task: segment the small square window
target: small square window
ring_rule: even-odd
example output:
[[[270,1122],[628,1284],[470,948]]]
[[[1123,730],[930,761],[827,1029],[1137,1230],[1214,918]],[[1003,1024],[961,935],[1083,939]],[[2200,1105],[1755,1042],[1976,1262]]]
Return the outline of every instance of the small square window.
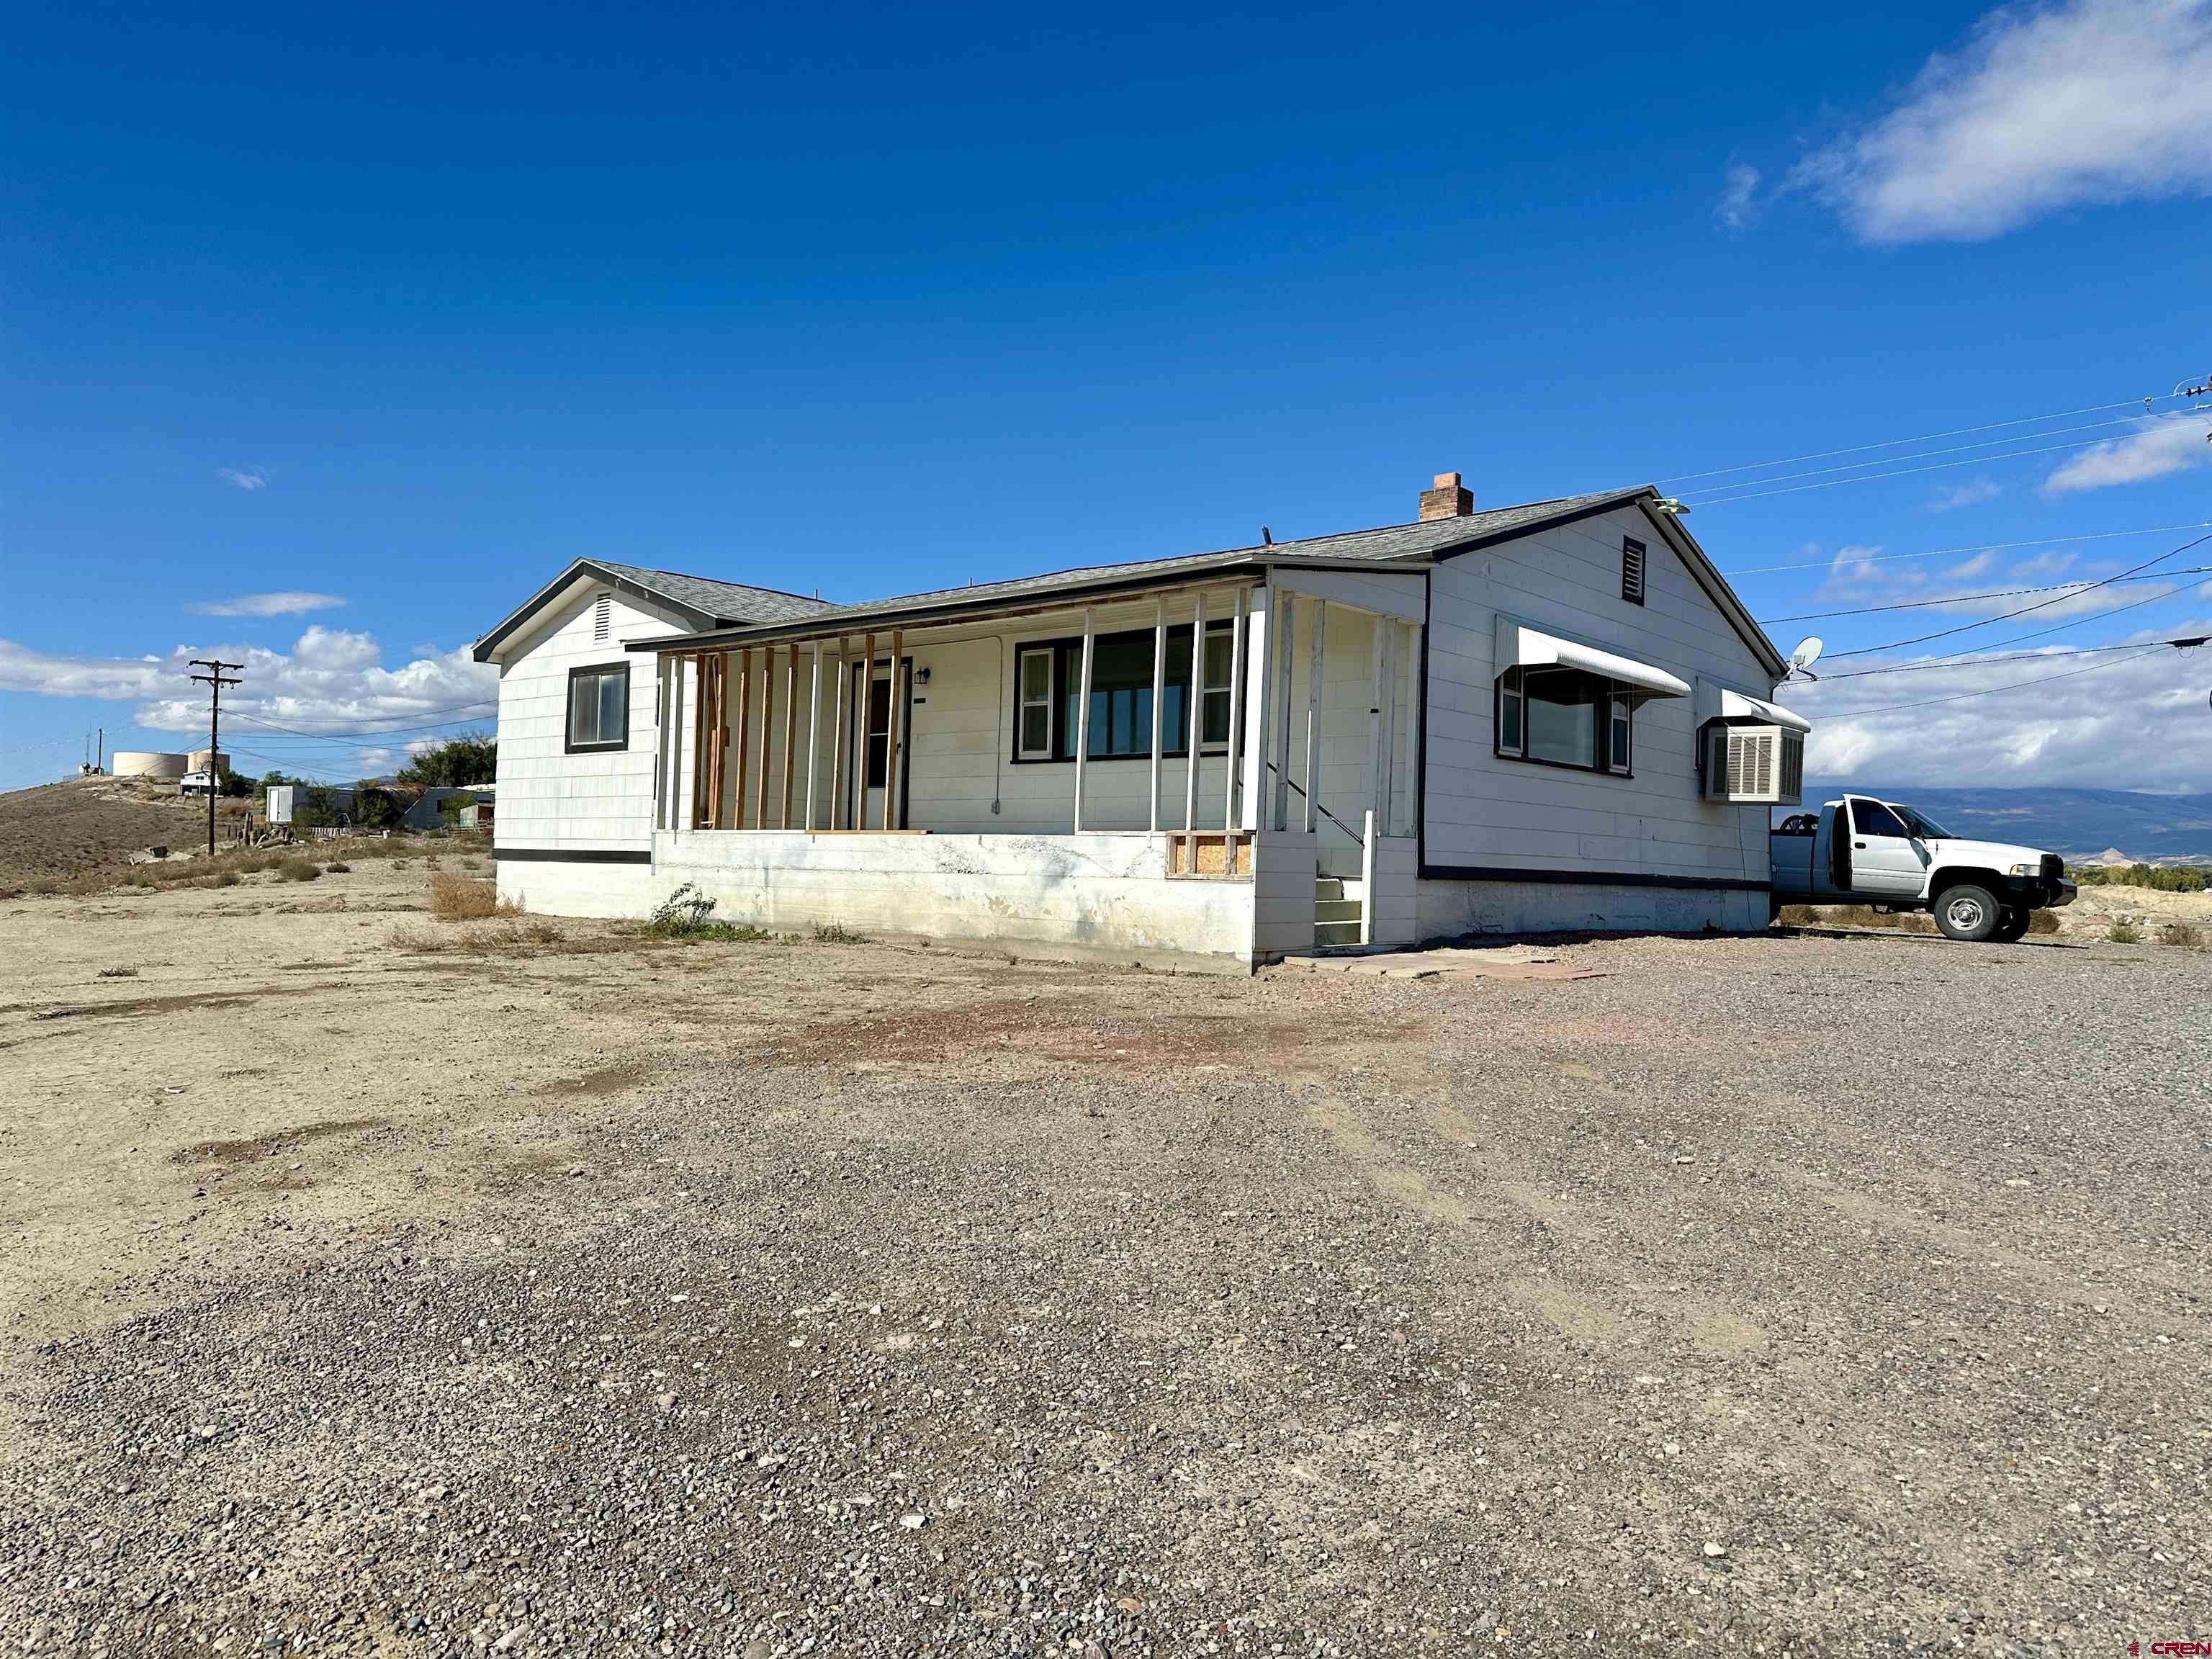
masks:
[[[630,666],[626,663],[572,670],[569,678],[566,748],[569,753],[625,750],[628,743],[628,708]]]

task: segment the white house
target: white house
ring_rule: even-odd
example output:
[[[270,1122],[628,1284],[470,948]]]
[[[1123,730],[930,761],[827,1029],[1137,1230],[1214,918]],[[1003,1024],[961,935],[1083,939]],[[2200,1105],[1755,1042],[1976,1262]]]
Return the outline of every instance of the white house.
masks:
[[[593,560],[579,561],[478,642],[501,674],[496,853],[501,893],[551,914],[641,916],[686,882],[718,900],[718,915],[783,930],[817,924],[1128,960],[1245,964],[1321,947],[1395,945],[1477,932],[1754,929],[1768,921],[1768,806],[1796,799],[1807,722],[1771,700],[1787,665],[1658,492],[1642,487],[1479,513],[1455,473],[1423,493],[1413,524],[845,605]]]

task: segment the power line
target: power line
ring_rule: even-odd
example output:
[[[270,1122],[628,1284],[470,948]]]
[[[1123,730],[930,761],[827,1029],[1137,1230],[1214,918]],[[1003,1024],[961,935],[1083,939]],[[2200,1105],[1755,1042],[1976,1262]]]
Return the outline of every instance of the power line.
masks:
[[[2210,533],[2157,556],[2115,575],[2089,584],[2061,599],[2050,599],[1950,629],[1875,647],[1859,647],[1833,653],[1837,658],[1853,657],[1909,647],[1972,630],[2065,602],[2065,599],[2103,587],[2212,539]]]
[[[1854,478],[1831,479],[1816,483],[1791,484],[1772,489],[1755,489],[1733,495],[1690,498],[1690,506],[1704,507],[1729,504],[1778,495],[1830,488],[1856,483],[1883,480],[1966,465],[2087,448],[2113,441],[2100,439],[2012,451],[1999,454],[1934,463],[1927,465],[1899,468],[1890,471],[1864,474]]]
[[[216,659],[191,659],[190,665],[208,668],[209,674],[189,676],[193,682],[209,684],[210,690],[210,760],[205,776],[208,796],[208,853],[212,856],[216,851],[216,798],[223,767],[219,741],[220,694],[223,687],[242,684],[242,678],[225,675],[226,669],[243,669],[243,662],[226,662]]]
[[[496,704],[485,706],[486,712],[473,718],[444,722],[427,722],[371,728],[312,732],[289,727],[251,715],[234,713],[234,718],[250,722],[271,738],[276,734],[312,741],[342,743],[356,738],[409,734],[417,732],[479,726],[495,711]],[[434,710],[430,713],[444,713],[451,710]]]
[[[2047,584],[1977,593],[1956,594],[1887,604],[1755,619],[1763,625],[1871,614],[1913,608],[1925,608],[2067,589],[2087,590],[2087,578],[2075,582]],[[2161,580],[2197,574],[2212,574],[2212,566],[2199,566],[2169,572],[2114,578],[2112,584]]]
[[[2052,675],[2002,686],[1903,704],[1838,712],[1821,715],[1824,720],[1840,720],[1918,708],[2008,691],[2101,671],[2154,654],[2166,646],[2156,644],[2136,655]]]
[[[1712,486],[1715,490],[1729,490],[1870,468],[1889,467],[1902,462],[1979,449],[1987,449],[2030,440],[2066,435],[2082,431],[2136,424],[2142,416],[2113,417],[2069,427],[2050,428],[2045,430],[1936,449],[1920,450],[1863,461],[1850,462],[1796,473],[1772,474],[1760,478],[1743,480],[1740,483]],[[1994,456],[1984,459],[1996,459],[2003,458]]]
[[[1910,553],[1867,555],[1849,561],[1853,565],[2016,550],[2027,547],[2044,548],[2094,541],[2172,533],[2182,531],[2212,528],[2212,520],[2120,532],[2091,532],[2008,543],[1968,544]],[[1729,577],[1833,567],[1832,557],[1794,563],[1727,569],[1720,573]]]
[[[2090,414],[2100,414],[2142,404],[2147,411],[2153,403],[2172,400],[2184,394],[2173,392],[2154,398],[2137,398],[2037,416],[1990,422],[1921,434],[1917,436],[1812,453],[1759,463],[1750,463],[1665,477],[1656,482],[1676,483],[1811,460],[1929,441],[1982,431]]]
[[[2135,641],[2091,647],[2075,647],[1994,654],[1980,653],[1923,662],[1890,665],[1820,676],[1817,683],[1823,684],[1847,679],[1911,672],[1960,672],[1996,663],[2021,660],[2051,660],[2087,654],[2102,654],[2159,646],[2186,650],[2206,643],[2206,635],[2154,641]]]

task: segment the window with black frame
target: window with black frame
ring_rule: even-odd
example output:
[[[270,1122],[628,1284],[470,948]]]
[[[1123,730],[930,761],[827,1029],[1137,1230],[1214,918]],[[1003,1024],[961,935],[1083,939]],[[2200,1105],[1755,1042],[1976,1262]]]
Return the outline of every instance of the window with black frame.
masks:
[[[569,753],[617,750],[627,748],[630,665],[624,663],[572,669],[569,675],[566,747]]]
[[[1496,752],[1501,757],[1546,764],[1624,775],[1632,775],[1634,700],[1611,680],[1574,668],[1532,669],[1516,666],[1499,676],[1497,683]]]
[[[1150,757],[1152,744],[1154,634],[1146,629],[1094,636],[1087,751],[1091,759]],[[1082,641],[1076,639],[1023,644],[1016,652],[1016,761],[1071,761],[1074,756],[1082,682]],[[1229,740],[1233,638],[1229,624],[1207,628],[1200,696],[1201,753],[1224,751]],[[1183,758],[1188,749],[1192,627],[1184,626],[1168,630],[1161,706],[1163,755]]]

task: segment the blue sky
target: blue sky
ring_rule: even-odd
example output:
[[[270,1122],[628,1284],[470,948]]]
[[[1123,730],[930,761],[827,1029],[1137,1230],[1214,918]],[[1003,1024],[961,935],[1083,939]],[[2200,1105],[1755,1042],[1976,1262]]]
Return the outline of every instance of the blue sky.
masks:
[[[1986,15],[1979,6],[1703,9],[1692,31],[1664,8],[1310,9],[1295,15],[1122,9],[1064,21],[1028,9],[17,9],[0,100],[0,787],[60,776],[97,724],[124,746],[185,747],[199,706],[177,656],[248,657],[247,720],[380,736],[310,743],[237,723],[239,763],[351,776],[486,697],[465,646],[572,557],[591,554],[848,599],[1116,557],[1149,556],[1407,520],[1430,473],[1455,467],[1492,506],[2082,408],[2097,412],[1867,453],[1901,476],[1779,478],[1861,456],[1674,483],[1708,550],[1738,583],[1760,617],[2105,575],[2206,532],[2069,540],[2212,520],[2212,451],[2186,400],[2117,408],[2212,368],[2194,313],[2211,243],[2212,136],[2192,93],[2212,63],[2212,9],[2201,0],[2081,1]],[[2212,653],[2173,653],[1899,715],[1852,713],[2108,662],[1969,664],[1802,690],[1822,725],[1815,769],[1903,780],[2205,788],[2212,776]],[[2212,598],[2198,575],[2160,599],[2034,641],[2050,649],[2205,629]],[[1997,605],[1777,624],[1783,646],[1817,627],[1836,652],[1955,625]],[[2136,584],[1937,645],[1836,666],[1954,653],[2154,593]]]

